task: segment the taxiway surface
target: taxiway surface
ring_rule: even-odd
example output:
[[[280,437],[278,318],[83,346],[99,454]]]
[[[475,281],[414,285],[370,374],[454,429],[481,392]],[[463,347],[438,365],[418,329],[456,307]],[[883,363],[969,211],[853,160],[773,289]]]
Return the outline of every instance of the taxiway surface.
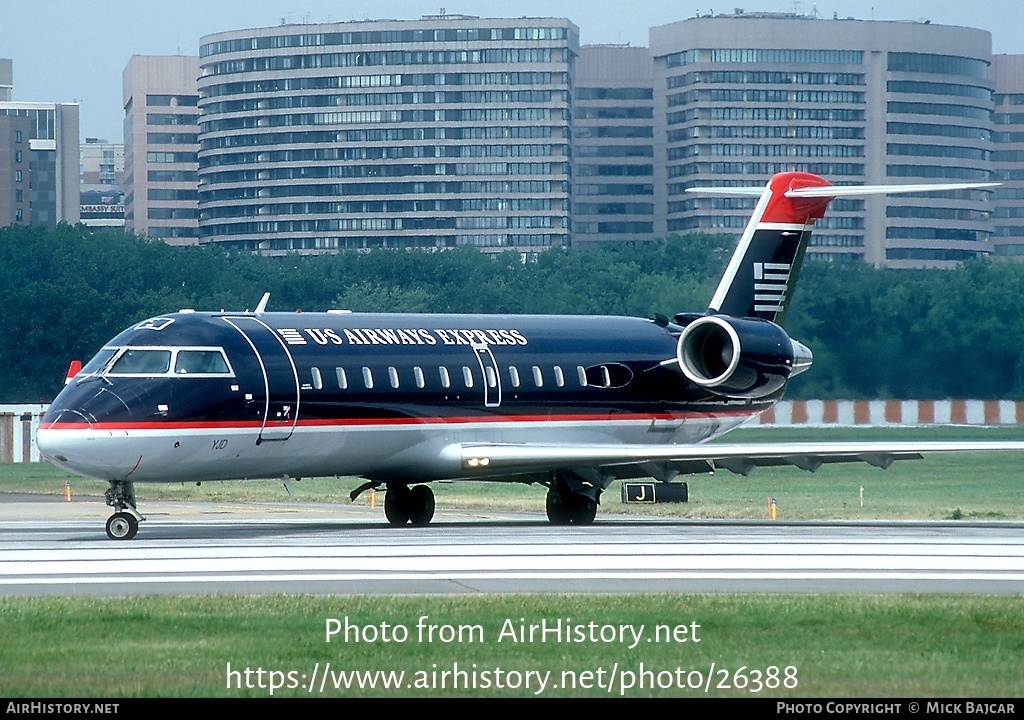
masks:
[[[147,502],[147,519],[133,541],[110,541],[102,529],[108,511],[100,501],[66,503],[37,496],[0,495],[0,595],[103,595],[234,593],[388,593],[421,594],[513,592],[863,592],[1024,593],[1024,523],[894,522],[825,523],[692,521],[601,513],[590,527],[551,527],[540,514],[439,511],[430,527],[388,527],[380,508],[350,505]]]

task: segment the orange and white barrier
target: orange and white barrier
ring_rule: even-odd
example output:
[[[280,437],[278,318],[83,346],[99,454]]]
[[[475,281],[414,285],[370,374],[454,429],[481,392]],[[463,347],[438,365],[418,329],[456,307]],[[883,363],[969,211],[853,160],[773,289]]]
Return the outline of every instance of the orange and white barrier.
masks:
[[[935,401],[897,400],[856,401],[848,400],[795,400],[781,402],[772,409],[762,414],[756,424],[782,426],[817,426],[840,425],[854,426],[919,425],[1011,425],[1024,424],[1024,402],[999,400],[939,400]]]

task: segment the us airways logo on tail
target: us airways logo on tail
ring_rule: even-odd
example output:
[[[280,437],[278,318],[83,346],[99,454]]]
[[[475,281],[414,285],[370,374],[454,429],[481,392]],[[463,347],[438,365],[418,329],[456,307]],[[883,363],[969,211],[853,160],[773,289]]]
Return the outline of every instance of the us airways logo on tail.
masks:
[[[755,312],[781,312],[783,308],[792,265],[788,263],[777,263],[755,262],[753,266]]]

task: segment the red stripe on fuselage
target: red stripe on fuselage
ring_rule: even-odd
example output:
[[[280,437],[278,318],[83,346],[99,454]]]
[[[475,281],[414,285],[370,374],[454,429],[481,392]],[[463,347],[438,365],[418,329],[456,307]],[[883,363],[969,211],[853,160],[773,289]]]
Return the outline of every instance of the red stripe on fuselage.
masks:
[[[753,415],[749,410],[673,413],[631,413],[539,415],[501,415],[434,417],[315,419],[300,419],[295,427],[336,427],[444,424],[501,423],[530,422],[534,423],[555,422],[592,422],[706,419],[718,417],[732,417]],[[236,429],[241,430],[250,429],[257,430],[265,426],[261,421],[237,421],[99,422],[94,423],[57,421],[43,429],[50,430],[78,430],[87,429],[111,431],[144,430]],[[286,429],[291,426],[287,423],[268,423],[266,427],[272,429]]]

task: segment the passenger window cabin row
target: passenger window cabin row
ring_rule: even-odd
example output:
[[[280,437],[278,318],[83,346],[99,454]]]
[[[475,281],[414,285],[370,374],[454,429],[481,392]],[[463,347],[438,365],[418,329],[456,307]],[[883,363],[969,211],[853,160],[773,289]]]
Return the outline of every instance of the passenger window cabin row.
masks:
[[[526,373],[521,374],[517,366],[507,366],[507,387],[520,388],[524,387],[524,378],[536,388],[545,388],[546,377],[552,378],[554,386],[561,388],[567,385],[567,375],[561,366],[553,366],[547,376],[540,366],[533,365]],[[437,378],[442,389],[473,389],[478,382],[478,375],[471,366],[462,366],[451,372],[447,366],[437,366]],[[425,389],[427,382],[427,374],[421,366],[411,367],[411,379],[406,371],[401,372],[394,365],[386,368],[386,383],[393,389],[403,388],[403,383],[409,382],[418,389]],[[364,366],[354,373],[365,389],[374,389],[377,381],[372,368]],[[577,366],[574,373],[568,373],[579,388],[590,385],[609,386],[588,381],[588,372],[583,366]],[[338,389],[345,390],[350,389],[350,373],[343,367],[335,367],[335,376]],[[496,388],[498,384],[497,370],[491,366],[484,366],[484,379],[488,388]],[[311,370],[312,387],[317,390],[324,389],[324,379],[320,368],[314,366]]]

